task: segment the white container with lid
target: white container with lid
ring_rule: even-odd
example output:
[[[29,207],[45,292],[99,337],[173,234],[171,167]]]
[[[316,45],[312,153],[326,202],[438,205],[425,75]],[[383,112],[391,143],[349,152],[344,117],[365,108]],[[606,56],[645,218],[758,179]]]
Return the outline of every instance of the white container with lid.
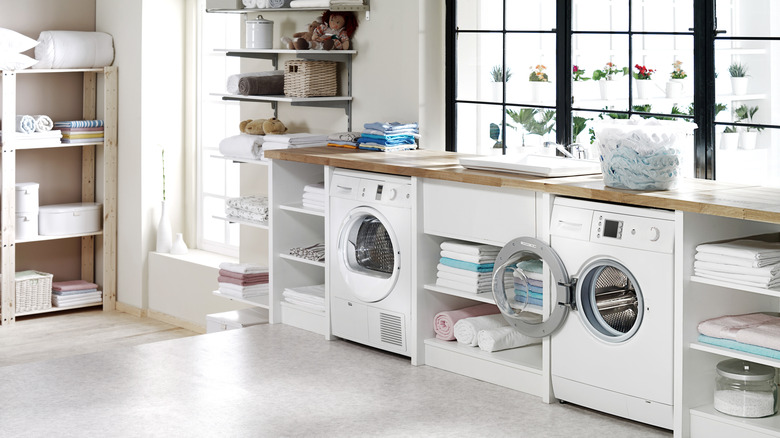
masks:
[[[262,15],[258,15],[256,19],[246,19],[246,39],[245,44],[246,48],[261,49],[272,49],[273,25],[273,21],[267,20],[262,17]]]
[[[101,230],[102,206],[100,203],[73,203],[71,204],[45,205],[40,207],[39,214],[38,233],[43,236],[52,235],[62,235],[79,234],[97,232]]]
[[[15,214],[15,236],[16,240],[28,240],[38,238],[38,212],[21,212],[17,211]]]
[[[714,407],[717,411],[734,416],[752,418],[767,417],[777,413],[777,386],[775,382],[775,368],[765,365],[754,363],[739,359],[730,359],[719,362],[716,367],[717,375],[714,396]]]
[[[39,184],[34,182],[27,182],[23,183],[16,183],[15,188],[15,211],[20,212],[33,213],[37,214],[39,206]]]

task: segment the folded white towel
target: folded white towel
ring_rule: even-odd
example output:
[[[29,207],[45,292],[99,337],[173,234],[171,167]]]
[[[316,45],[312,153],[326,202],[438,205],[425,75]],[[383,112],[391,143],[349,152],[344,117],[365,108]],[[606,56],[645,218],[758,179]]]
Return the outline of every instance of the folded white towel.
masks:
[[[498,314],[486,315],[482,316],[466,318],[460,320],[456,322],[453,328],[455,338],[460,343],[472,346],[478,346],[478,335],[479,331],[493,329],[506,326],[509,326],[502,314]]]
[[[465,284],[458,281],[455,281],[443,278],[437,278],[436,283],[439,286],[457,290],[462,292],[473,293],[473,294],[490,293],[492,290],[492,285],[488,284],[484,286],[474,286]]]
[[[304,193],[315,193],[319,194],[326,195],[324,186],[324,182],[320,182],[320,183],[313,184],[309,184],[305,186],[304,187]]]
[[[16,115],[16,131],[19,132],[29,134],[35,132],[35,120],[32,116],[28,115]]]
[[[478,334],[478,345],[481,350],[491,352],[499,351],[514,348],[541,343],[541,339],[537,338],[532,338],[517,331],[514,327],[507,326],[493,329],[484,330],[480,330]]]
[[[263,136],[244,134],[228,137],[220,141],[219,146],[220,153],[226,157],[256,160],[262,157]]]
[[[696,271],[695,269],[694,273],[696,276],[731,283],[737,285],[750,286],[760,288],[774,289],[780,286],[780,280],[775,280],[770,282],[762,281],[751,281],[732,277],[728,274],[718,273],[712,273],[712,271]]]
[[[745,239],[739,239],[731,241],[718,243],[707,243],[698,245],[696,248],[698,252],[707,253],[711,253],[748,259],[757,260],[780,257],[780,242],[766,242],[757,240]]]
[[[271,142],[280,143],[286,143],[295,145],[306,144],[327,144],[327,135],[307,133],[290,133],[286,134],[270,134],[266,135],[266,139]]]
[[[249,274],[268,273],[268,267],[263,266],[255,264],[247,263],[241,263],[221,262],[218,269],[222,269],[236,273],[243,274]]]
[[[269,287],[268,283],[249,286],[242,286],[230,283],[219,282],[219,289],[220,293],[234,297],[245,298],[267,295],[269,292]]]
[[[302,206],[304,207],[302,208],[318,211],[323,211],[325,210],[325,206],[324,204],[314,203],[307,201],[303,201]]]
[[[775,264],[762,267],[750,267],[725,264],[696,260],[694,263],[694,268],[703,270],[738,274],[753,275],[761,277],[776,278],[780,273],[780,263]]]
[[[780,279],[776,276],[749,275],[745,274],[729,273],[699,269],[695,269],[693,274],[701,276],[707,276],[707,278],[711,278],[716,277],[725,281],[733,281],[740,282],[740,284],[749,283],[758,287],[766,287],[764,288],[780,285]]]
[[[326,202],[327,198],[324,194],[318,194],[306,192],[304,192],[302,196],[302,199],[307,201],[324,204]]]
[[[442,250],[478,256],[482,254],[499,254],[500,248],[491,245],[470,243],[455,241],[443,241],[440,246]]]
[[[330,0],[294,0],[290,2],[290,8],[328,8],[330,5]]]
[[[458,275],[466,277],[473,279],[484,279],[482,278],[492,279],[492,272],[479,272],[462,269],[449,266],[439,263],[437,266],[438,272],[447,272]]]
[[[43,132],[52,131],[54,124],[51,118],[45,115],[36,115],[32,116],[35,121],[35,132]]]
[[[721,264],[726,264],[735,266],[754,267],[762,267],[780,263],[780,257],[772,258],[767,258],[759,260],[743,258],[711,253],[703,253],[697,252],[695,255],[695,260],[699,260]]]
[[[471,255],[460,253],[444,250],[440,251],[441,257],[444,257],[467,262],[479,264],[484,264],[493,263],[496,258],[496,254],[489,255],[487,254],[475,255]]]

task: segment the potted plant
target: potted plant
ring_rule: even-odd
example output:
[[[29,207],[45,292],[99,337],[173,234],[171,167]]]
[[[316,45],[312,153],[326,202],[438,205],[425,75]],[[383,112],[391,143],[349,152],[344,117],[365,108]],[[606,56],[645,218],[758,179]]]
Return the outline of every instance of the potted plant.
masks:
[[[654,69],[650,69],[643,65],[636,64],[634,67],[637,71],[632,74],[635,80],[637,92],[637,99],[643,99],[648,98],[651,92],[651,88],[653,84],[650,79],[655,71]]]
[[[503,88],[506,82],[508,82],[512,75],[511,69],[507,68],[505,72],[501,65],[495,65],[490,71],[491,82],[494,101],[501,101],[503,98]]]
[[[529,75],[529,83],[531,87],[531,98],[532,102],[540,102],[546,100],[550,97],[551,85],[548,74],[546,72],[546,66],[542,64],[539,64],[531,68],[531,72]]]
[[[573,65],[572,70],[572,93],[575,99],[579,100],[586,99],[587,90],[589,87],[584,83],[592,78],[586,75],[586,70],[576,65]]]
[[[731,80],[732,89],[733,95],[745,95],[747,91],[747,88],[749,76],[747,74],[747,68],[745,65],[738,62],[733,62],[729,67],[729,72]]]
[[[666,85],[666,98],[675,98],[680,96],[684,89],[684,80],[687,76],[687,74],[681,67],[683,61],[677,60],[672,63],[673,69],[670,75],[670,79]]]
[[[617,75],[621,73],[624,77],[628,72],[628,67],[617,67],[613,62],[607,62],[602,69],[598,69],[593,72],[592,79],[598,81],[601,97],[601,99],[608,100],[614,99],[617,94],[617,90],[619,86],[616,81]]]
[[[758,133],[764,129],[760,127],[748,126],[739,132],[739,149],[755,149]],[[736,120],[740,122],[754,123],[753,118],[759,108],[759,106],[751,107],[744,104],[735,109]]]
[[[725,150],[731,150],[736,149],[739,143],[739,134],[735,126],[729,126],[724,129],[721,135],[720,142],[720,149]]]

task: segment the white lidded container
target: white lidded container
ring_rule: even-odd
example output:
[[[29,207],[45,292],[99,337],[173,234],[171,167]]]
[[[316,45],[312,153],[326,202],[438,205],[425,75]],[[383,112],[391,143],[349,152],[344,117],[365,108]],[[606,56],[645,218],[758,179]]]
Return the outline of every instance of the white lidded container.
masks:
[[[28,240],[38,238],[38,211],[32,212],[21,212],[17,211],[15,214],[15,234],[16,240]]]
[[[102,204],[98,203],[72,203],[70,204],[62,204],[41,206],[39,210],[39,222],[38,231],[40,235],[45,236],[80,234],[101,231]]]
[[[39,207],[39,184],[34,182],[15,183],[15,210],[18,212],[33,213],[37,214]]]
[[[273,25],[273,21],[267,20],[262,17],[262,15],[258,15],[256,19],[246,19],[246,39],[245,43],[246,48],[259,49],[272,49]]]

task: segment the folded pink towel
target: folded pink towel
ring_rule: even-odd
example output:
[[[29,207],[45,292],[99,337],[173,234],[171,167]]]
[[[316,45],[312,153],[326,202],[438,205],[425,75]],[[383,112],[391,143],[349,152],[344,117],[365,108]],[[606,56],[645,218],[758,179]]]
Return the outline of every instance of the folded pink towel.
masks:
[[[455,310],[439,312],[434,318],[434,330],[438,339],[449,341],[455,340],[454,329],[455,324],[460,320],[466,318],[500,313],[496,305],[486,303]]]
[[[236,285],[241,286],[249,286],[261,284],[267,284],[269,279],[261,280],[244,280],[233,278],[234,277],[218,276],[218,283],[227,283]]]
[[[84,280],[73,280],[69,281],[53,282],[52,285],[52,291],[65,291],[84,290],[95,289],[99,286],[94,283],[88,282]]]
[[[780,350],[780,318],[775,318],[775,321],[770,322],[754,327],[749,327],[738,331],[736,339],[739,342],[777,350]]]
[[[270,277],[268,273],[250,274],[244,274],[238,273],[223,269],[220,269],[218,275],[221,276],[234,278],[236,279],[249,281],[256,280],[266,280]]]
[[[737,340],[737,333],[746,328],[755,327],[768,323],[776,322],[780,322],[780,318],[762,313],[749,313],[751,314],[730,315],[709,319],[699,323],[698,328],[699,333],[708,336],[725,339]]]

